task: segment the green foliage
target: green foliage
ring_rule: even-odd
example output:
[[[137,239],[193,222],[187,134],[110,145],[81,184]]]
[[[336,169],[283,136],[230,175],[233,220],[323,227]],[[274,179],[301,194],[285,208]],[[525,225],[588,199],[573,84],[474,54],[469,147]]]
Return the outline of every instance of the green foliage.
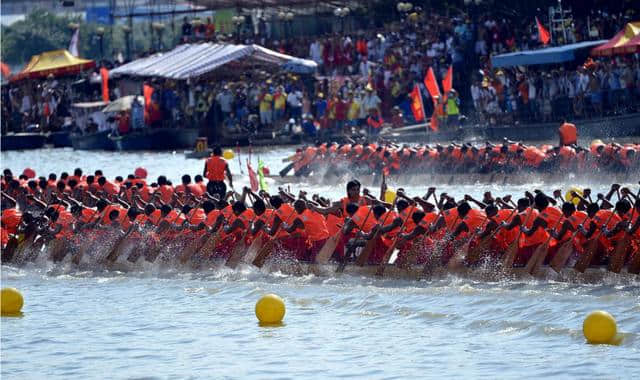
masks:
[[[78,49],[80,57],[97,60],[102,59],[97,31],[101,26],[104,30],[103,39],[103,47],[104,59],[113,60],[113,52],[121,52],[125,56],[125,36],[121,25],[111,26],[84,23],[80,16],[59,15],[43,10],[36,10],[26,15],[25,20],[18,21],[8,26],[2,26],[1,31],[2,40],[1,49],[2,61],[14,66],[21,66],[27,63],[32,56],[47,51],[59,49],[67,49],[74,31],[69,27],[70,22],[80,25]],[[151,32],[149,21],[144,23],[135,23],[131,34],[133,59],[152,48]],[[173,47],[178,41],[181,25],[177,19],[173,27],[169,21],[166,26],[163,35],[163,45],[165,49]],[[153,44],[157,45],[157,34],[154,34]]]

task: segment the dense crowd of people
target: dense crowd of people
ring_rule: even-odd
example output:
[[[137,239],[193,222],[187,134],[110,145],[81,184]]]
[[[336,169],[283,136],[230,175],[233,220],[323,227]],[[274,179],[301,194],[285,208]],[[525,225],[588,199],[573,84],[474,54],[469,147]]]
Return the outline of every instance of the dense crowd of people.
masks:
[[[480,201],[469,194],[457,200],[443,192],[437,197],[435,188],[429,188],[425,196],[410,196],[401,189],[388,198],[388,190],[383,181],[379,199],[353,179],[347,184],[345,197],[335,202],[316,194],[309,198],[303,190],[297,197],[281,188],[276,195],[261,191],[258,195],[245,187],[241,193],[208,191],[200,176],[193,184],[190,175],[184,174],[181,184],[174,186],[162,175],[153,183],[147,182],[145,169],[137,168],[135,174],[108,180],[99,169],[92,175],[86,175],[79,168],[71,175],[64,173],[38,177],[31,168],[16,177],[7,168],[2,175],[2,261],[21,265],[42,255],[55,262],[70,262],[74,264],[110,265],[116,262],[134,264],[143,257],[147,261],[193,265],[208,265],[210,260],[223,260],[232,267],[243,260],[260,267],[267,260],[290,260],[323,264],[333,260],[344,265],[353,260],[360,264],[387,265],[395,248],[399,249],[395,265],[455,266],[473,266],[488,260],[502,261],[505,268],[523,266],[532,273],[545,262],[560,271],[567,264],[582,272],[590,265],[608,264],[611,271],[618,272],[627,262],[630,273],[640,272],[640,201],[630,189],[614,183],[609,192],[592,201],[590,190],[571,189],[564,200],[560,188],[547,195],[541,190],[528,191],[514,202],[511,195],[496,197],[486,191]],[[205,166],[205,175],[213,181],[231,175],[224,165]]]
[[[214,126],[223,135],[242,134],[285,126],[310,136],[350,133],[352,127],[375,133],[384,125],[395,127],[416,123],[411,111],[409,94],[418,85],[427,118],[434,112],[442,122],[441,128],[455,128],[470,120],[481,125],[558,121],[616,115],[636,111],[640,102],[640,65],[637,54],[557,65],[520,67],[496,69],[491,67],[491,55],[542,47],[533,18],[497,16],[489,11],[469,13],[462,11],[445,14],[416,10],[382,26],[371,24],[319,36],[289,36],[283,39],[271,38],[271,22],[259,19],[260,28],[245,28],[240,42],[261,44],[280,52],[311,59],[318,64],[317,76],[311,77],[254,70],[237,79],[200,80],[186,83],[159,79],[147,84],[158,90],[147,108],[155,111],[147,124],[188,124],[208,128]],[[49,128],[52,119],[67,117],[68,98],[46,85],[28,83],[3,91],[3,114],[16,130],[36,124]],[[630,10],[621,14],[592,13],[589,23],[585,18],[575,18],[567,33],[556,33],[555,44],[610,38],[636,15]],[[193,22],[185,18],[181,28],[183,42],[218,41],[225,37],[211,20]],[[433,99],[424,83],[426,71],[431,67],[439,84],[452,67],[454,89]],[[111,99],[119,96],[119,88],[112,86]],[[98,99],[98,91],[91,91],[86,98]]]

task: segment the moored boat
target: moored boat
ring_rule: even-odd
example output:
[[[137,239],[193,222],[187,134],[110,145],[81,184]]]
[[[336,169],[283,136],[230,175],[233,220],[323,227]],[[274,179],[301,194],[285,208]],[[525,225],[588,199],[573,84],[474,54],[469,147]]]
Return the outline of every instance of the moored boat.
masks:
[[[52,132],[48,134],[47,143],[53,145],[54,148],[72,147],[72,142],[70,136],[70,131],[58,131],[56,132]]]
[[[43,134],[39,133],[11,133],[9,134],[2,134],[1,139],[1,149],[5,151],[10,150],[15,150],[38,149],[42,148],[47,140],[47,136]]]
[[[193,146],[198,136],[198,130],[189,128],[160,128],[156,129],[145,129],[132,132],[123,136],[110,135],[109,138],[112,142],[117,150],[122,151],[151,150],[164,150],[183,149]]]
[[[73,148],[77,150],[115,150],[115,145],[112,140],[109,139],[109,131],[104,131],[100,132],[86,134],[71,134],[70,136],[72,143]]]

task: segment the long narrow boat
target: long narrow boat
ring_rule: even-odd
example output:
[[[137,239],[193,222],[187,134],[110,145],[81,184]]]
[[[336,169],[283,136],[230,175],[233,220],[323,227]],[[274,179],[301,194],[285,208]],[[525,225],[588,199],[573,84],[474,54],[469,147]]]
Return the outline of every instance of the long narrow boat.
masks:
[[[386,139],[398,142],[425,143],[458,140],[470,140],[475,138],[479,140],[508,138],[512,140],[527,141],[556,140],[560,123],[544,123],[490,126],[485,125],[473,126],[465,126],[456,130],[446,130],[436,133],[431,132],[427,130],[427,124],[420,124],[385,131],[380,135]],[[629,137],[640,136],[640,112],[626,115],[573,121],[578,127],[580,136],[585,137],[598,138]]]
[[[391,175],[387,177],[387,182],[391,184],[401,184],[405,186],[412,186],[432,184],[447,185],[463,185],[484,184],[488,183],[502,185],[543,184],[543,183],[556,184],[560,183],[585,184],[635,183],[640,176],[640,173],[624,172],[600,172],[578,173],[550,173],[518,171],[514,173],[489,173],[485,174],[471,173],[445,174],[419,173],[411,174]],[[328,185],[341,184],[352,178],[358,178],[364,185],[375,185],[374,176],[370,174],[359,175],[354,173],[337,176],[332,173],[315,173],[308,177],[270,175],[266,177],[279,184],[295,184],[299,183]]]
[[[121,136],[108,136],[118,151],[158,150],[164,150],[185,149],[193,146],[198,136],[198,130],[190,128],[160,128],[156,129],[147,128]]]

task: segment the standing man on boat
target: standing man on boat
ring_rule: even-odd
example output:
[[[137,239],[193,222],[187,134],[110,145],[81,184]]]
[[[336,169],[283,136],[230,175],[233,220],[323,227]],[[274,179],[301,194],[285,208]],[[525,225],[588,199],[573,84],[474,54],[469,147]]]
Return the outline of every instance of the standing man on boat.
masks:
[[[230,187],[233,188],[232,177],[228,164],[222,156],[222,149],[217,145],[213,150],[212,156],[207,159],[204,167],[203,176],[208,179],[207,188],[207,192],[213,195],[218,194],[220,198],[218,199],[224,199],[227,189],[226,185],[224,181],[226,173]]]

